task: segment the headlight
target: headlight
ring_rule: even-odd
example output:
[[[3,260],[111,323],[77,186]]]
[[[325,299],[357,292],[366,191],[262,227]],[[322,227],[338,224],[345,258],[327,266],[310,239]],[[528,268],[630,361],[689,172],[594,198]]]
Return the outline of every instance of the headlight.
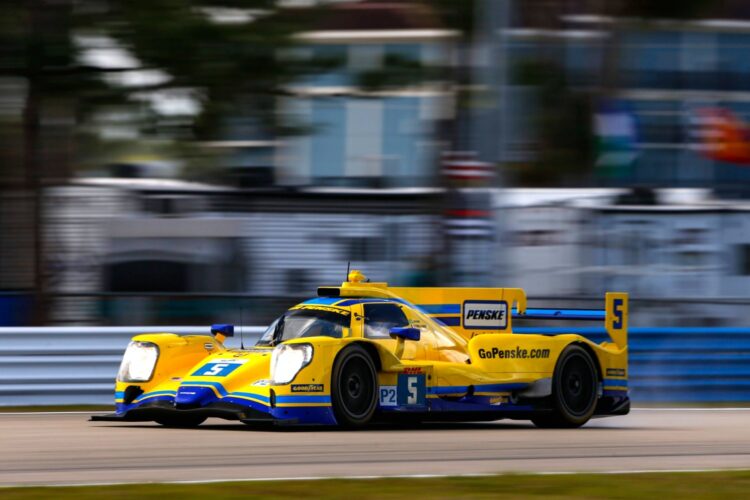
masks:
[[[126,382],[145,382],[151,380],[156,363],[159,354],[157,345],[149,342],[132,341],[128,346],[124,354],[117,377],[119,381]]]
[[[306,366],[311,362],[313,355],[313,347],[309,344],[282,344],[274,348],[271,359],[271,379],[273,384],[287,384],[291,382],[302,368]]]

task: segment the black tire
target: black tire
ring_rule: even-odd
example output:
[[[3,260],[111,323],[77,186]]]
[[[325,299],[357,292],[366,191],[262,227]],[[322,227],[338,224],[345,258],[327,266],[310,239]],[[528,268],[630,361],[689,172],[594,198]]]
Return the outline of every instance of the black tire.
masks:
[[[337,421],[342,427],[361,427],[370,422],[377,408],[377,394],[378,388],[376,367],[370,355],[362,346],[353,345],[344,349],[337,357],[334,363],[331,378],[331,397],[333,410]]]
[[[193,428],[198,426],[206,420],[206,417],[194,416],[177,416],[175,417],[164,417],[154,420],[159,424],[166,427],[177,428]]]
[[[536,417],[531,420],[537,427],[546,428],[576,428],[585,424],[592,416],[596,408],[598,383],[597,369],[589,353],[581,347],[574,345],[569,345],[561,354],[556,365],[552,381],[552,395],[553,409],[551,413]]]

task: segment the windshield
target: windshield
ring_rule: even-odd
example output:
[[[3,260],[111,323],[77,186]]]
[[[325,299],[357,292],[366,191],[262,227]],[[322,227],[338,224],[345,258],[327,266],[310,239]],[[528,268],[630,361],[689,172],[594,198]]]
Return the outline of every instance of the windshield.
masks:
[[[300,308],[288,311],[271,324],[258,341],[257,345],[274,345],[287,340],[298,338],[321,336],[339,338],[343,337],[343,328],[350,327],[350,316],[348,311],[329,309]]]

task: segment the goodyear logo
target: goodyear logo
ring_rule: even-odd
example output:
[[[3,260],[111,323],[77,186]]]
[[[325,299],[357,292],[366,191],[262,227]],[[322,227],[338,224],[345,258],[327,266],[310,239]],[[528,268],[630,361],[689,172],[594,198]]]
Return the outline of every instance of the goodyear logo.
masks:
[[[507,311],[508,307],[507,302],[501,301],[465,301],[463,305],[463,328],[468,329],[492,329],[501,330],[507,328]]]
[[[619,368],[607,368],[606,373],[607,376],[614,376],[625,377],[626,373],[625,369]]]
[[[324,392],[324,384],[291,384],[291,392]]]

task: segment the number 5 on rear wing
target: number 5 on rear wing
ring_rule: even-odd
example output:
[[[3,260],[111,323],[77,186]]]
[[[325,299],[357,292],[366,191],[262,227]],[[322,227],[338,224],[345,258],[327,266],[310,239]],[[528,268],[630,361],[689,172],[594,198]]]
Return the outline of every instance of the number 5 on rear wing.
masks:
[[[519,313],[517,309],[513,309],[513,317],[520,319],[551,320],[604,321],[606,330],[612,341],[621,349],[627,346],[628,316],[628,294],[623,292],[607,292],[605,298],[605,309],[571,309],[561,308],[557,309],[549,308],[542,309],[538,308],[529,308],[523,313]],[[570,333],[575,333],[574,327]]]

